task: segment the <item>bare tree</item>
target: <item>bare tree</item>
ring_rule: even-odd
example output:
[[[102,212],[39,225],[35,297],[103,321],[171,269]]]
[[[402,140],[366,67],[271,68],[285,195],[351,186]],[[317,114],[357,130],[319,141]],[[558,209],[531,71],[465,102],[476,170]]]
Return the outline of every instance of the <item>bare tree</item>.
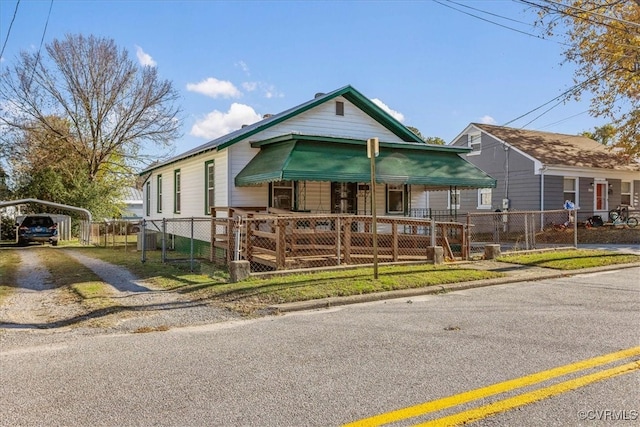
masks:
[[[54,41],[46,46],[46,56],[41,57],[39,53],[22,52],[11,67],[6,69],[0,77],[0,124],[5,131],[13,131],[18,135],[36,131],[47,133],[51,150],[60,149],[70,150],[85,162],[89,181],[95,181],[99,176],[115,169],[120,173],[124,170],[131,170],[140,164],[142,150],[148,142],[164,148],[179,135],[179,107],[175,106],[178,96],[170,81],[160,79],[156,68],[147,66],[141,67],[130,59],[126,50],[120,50],[112,39],[78,35],[68,35],[63,39]],[[3,137],[1,143],[6,144],[16,140]],[[69,126],[59,126],[60,119],[65,120]]]

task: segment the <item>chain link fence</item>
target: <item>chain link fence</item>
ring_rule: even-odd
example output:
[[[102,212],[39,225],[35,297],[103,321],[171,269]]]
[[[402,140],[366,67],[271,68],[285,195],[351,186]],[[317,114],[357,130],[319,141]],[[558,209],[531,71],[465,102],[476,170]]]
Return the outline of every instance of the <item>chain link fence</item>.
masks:
[[[229,209],[227,217],[214,217],[152,220],[142,221],[135,246],[142,252],[142,262],[146,261],[146,251],[161,250],[161,262],[188,262],[192,271],[196,263],[209,263],[226,270],[232,261],[249,260],[252,272],[259,272],[367,264],[374,263],[374,255],[379,263],[430,262],[434,259],[434,247],[442,247],[444,258],[450,260],[461,260],[483,257],[486,245],[500,245],[501,252],[508,252],[547,248],[577,246],[579,224],[586,231],[583,221],[575,222],[577,210],[524,211],[473,213],[458,216],[460,221],[438,221],[428,218],[382,216],[377,218],[376,229],[377,245],[374,245],[373,217],[365,215],[324,215],[292,213],[266,213]],[[105,239],[107,246],[114,238],[108,235]]]
[[[142,220],[137,247],[142,253],[142,260],[146,262],[146,251],[153,250],[161,250],[161,262],[174,262],[189,263],[192,272],[195,268],[195,264],[202,260],[208,261],[212,259],[212,218],[189,218],[150,220]]]
[[[88,241],[91,245],[103,247],[121,247],[135,249],[137,245],[138,238],[138,234],[141,228],[139,220],[134,221],[126,220],[108,220],[110,221],[94,222],[90,224],[89,236]],[[81,229],[81,235],[85,234]]]
[[[499,244],[502,252],[508,252],[557,247],[577,246],[577,223],[574,219],[576,210],[551,210],[547,211],[521,211],[482,213],[467,213],[467,222],[469,229],[469,257],[476,257],[484,254],[484,247],[489,244]]]

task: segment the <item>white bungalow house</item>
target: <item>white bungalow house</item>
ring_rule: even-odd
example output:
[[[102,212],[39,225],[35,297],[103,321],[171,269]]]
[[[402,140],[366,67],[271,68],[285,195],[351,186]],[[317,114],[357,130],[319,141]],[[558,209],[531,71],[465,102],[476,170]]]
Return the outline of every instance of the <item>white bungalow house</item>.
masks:
[[[367,140],[376,136],[380,140],[380,153],[376,161],[377,214],[407,216],[413,208],[425,208],[427,190],[492,188],[497,184],[495,180],[461,156],[471,150],[467,147],[451,147],[426,144],[411,131],[350,85],[325,94],[318,94],[311,100],[278,114],[265,116],[262,120],[225,135],[140,172],[147,177],[144,186],[144,218],[149,219],[200,217],[211,215],[212,208],[249,208],[264,209],[268,207],[311,213],[357,213],[365,215],[371,213],[370,161],[367,157]]]

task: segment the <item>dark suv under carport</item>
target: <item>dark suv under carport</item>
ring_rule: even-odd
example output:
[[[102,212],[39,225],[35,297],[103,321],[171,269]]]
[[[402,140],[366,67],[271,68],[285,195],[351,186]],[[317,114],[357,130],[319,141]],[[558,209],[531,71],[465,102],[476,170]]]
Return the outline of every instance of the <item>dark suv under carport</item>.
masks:
[[[57,246],[58,242],[58,234],[57,225],[49,215],[29,215],[24,218],[20,224],[17,224],[17,241],[18,245],[25,245],[31,242],[39,242],[43,243],[48,242],[53,246]]]

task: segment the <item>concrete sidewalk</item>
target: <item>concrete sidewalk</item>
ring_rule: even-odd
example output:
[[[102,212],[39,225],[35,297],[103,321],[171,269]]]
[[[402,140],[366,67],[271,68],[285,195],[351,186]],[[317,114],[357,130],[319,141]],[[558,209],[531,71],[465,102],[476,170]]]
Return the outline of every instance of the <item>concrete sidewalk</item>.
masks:
[[[640,267],[640,262],[627,264],[621,264],[575,270],[557,270],[541,267],[520,265],[494,261],[483,260],[479,261],[465,262],[453,264],[460,268],[465,268],[505,273],[505,277],[425,287],[419,288],[340,297],[332,297],[322,299],[272,305],[267,309],[277,312],[288,312],[326,308],[337,306],[390,299],[442,293],[488,286],[528,281],[532,281],[555,278],[573,276],[583,274],[627,268]]]

